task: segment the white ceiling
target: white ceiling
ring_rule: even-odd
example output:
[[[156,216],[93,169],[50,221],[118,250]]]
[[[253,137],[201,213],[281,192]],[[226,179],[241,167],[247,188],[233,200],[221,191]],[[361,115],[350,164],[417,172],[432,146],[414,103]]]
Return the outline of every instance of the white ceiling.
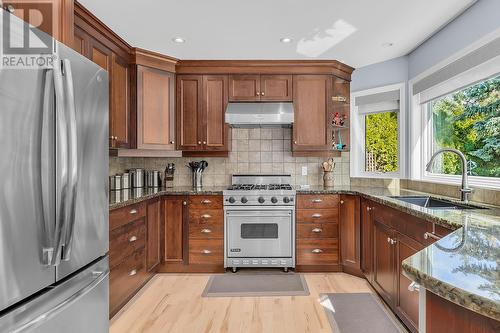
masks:
[[[405,55],[476,0],[277,0],[140,0],[80,0],[81,3],[119,35],[132,45],[182,59],[336,59],[354,67],[359,67]],[[175,44],[171,39],[178,36],[186,39],[185,44]],[[280,37],[290,37],[294,40],[289,44],[280,43]],[[392,47],[382,47],[387,43],[394,43]]]

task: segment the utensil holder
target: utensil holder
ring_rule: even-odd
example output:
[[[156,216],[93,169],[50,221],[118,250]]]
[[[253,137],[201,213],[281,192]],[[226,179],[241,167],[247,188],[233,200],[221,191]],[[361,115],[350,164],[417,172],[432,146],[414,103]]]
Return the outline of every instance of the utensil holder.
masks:
[[[334,185],[334,176],[333,171],[325,171],[323,176],[324,186],[325,187],[333,187]]]
[[[201,189],[203,185],[202,176],[204,175],[200,172],[193,172],[192,175],[192,180],[193,188],[196,189]]]

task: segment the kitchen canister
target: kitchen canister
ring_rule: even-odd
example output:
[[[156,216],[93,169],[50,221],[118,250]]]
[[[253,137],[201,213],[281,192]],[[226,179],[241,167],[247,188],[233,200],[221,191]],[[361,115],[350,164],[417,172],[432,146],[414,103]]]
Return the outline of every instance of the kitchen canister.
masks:
[[[121,190],[121,179],[122,179],[121,175],[115,175],[109,177],[109,184],[110,190],[115,191]]]
[[[323,179],[324,183],[324,187],[333,187],[334,185],[334,176],[333,171],[324,171]]]

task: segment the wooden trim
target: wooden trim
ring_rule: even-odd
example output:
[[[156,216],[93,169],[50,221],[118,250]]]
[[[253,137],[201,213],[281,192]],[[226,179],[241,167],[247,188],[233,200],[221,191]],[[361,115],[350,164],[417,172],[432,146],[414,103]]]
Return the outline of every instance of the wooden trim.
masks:
[[[349,81],[354,68],[346,65],[335,60],[179,60],[176,69],[176,73],[183,74],[330,74]]]
[[[173,73],[176,71],[176,66],[180,59],[178,59],[155,52],[135,47],[131,51],[131,61],[133,64],[145,66]]]
[[[230,156],[228,151],[182,151],[182,157],[226,157]]]
[[[132,47],[123,39],[100,20],[81,4],[77,1],[75,1],[74,12],[74,24],[79,27],[95,39],[99,41],[123,58],[130,62],[130,54]],[[105,39],[102,39],[104,35]]]
[[[169,263],[164,263],[157,267],[157,273],[224,273],[225,271],[223,265],[212,264],[208,264],[200,265],[199,264],[193,265],[194,264],[189,265],[181,263],[167,262]]]

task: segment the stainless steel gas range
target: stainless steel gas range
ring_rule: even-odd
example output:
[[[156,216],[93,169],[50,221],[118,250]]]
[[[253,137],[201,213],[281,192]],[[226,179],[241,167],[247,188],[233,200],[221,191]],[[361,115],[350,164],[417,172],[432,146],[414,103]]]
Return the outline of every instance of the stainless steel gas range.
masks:
[[[296,192],[290,184],[291,180],[291,175],[232,175],[232,186],[223,192],[224,200],[224,268],[232,268],[234,273],[239,267],[281,267],[286,271],[295,267],[295,210]]]

